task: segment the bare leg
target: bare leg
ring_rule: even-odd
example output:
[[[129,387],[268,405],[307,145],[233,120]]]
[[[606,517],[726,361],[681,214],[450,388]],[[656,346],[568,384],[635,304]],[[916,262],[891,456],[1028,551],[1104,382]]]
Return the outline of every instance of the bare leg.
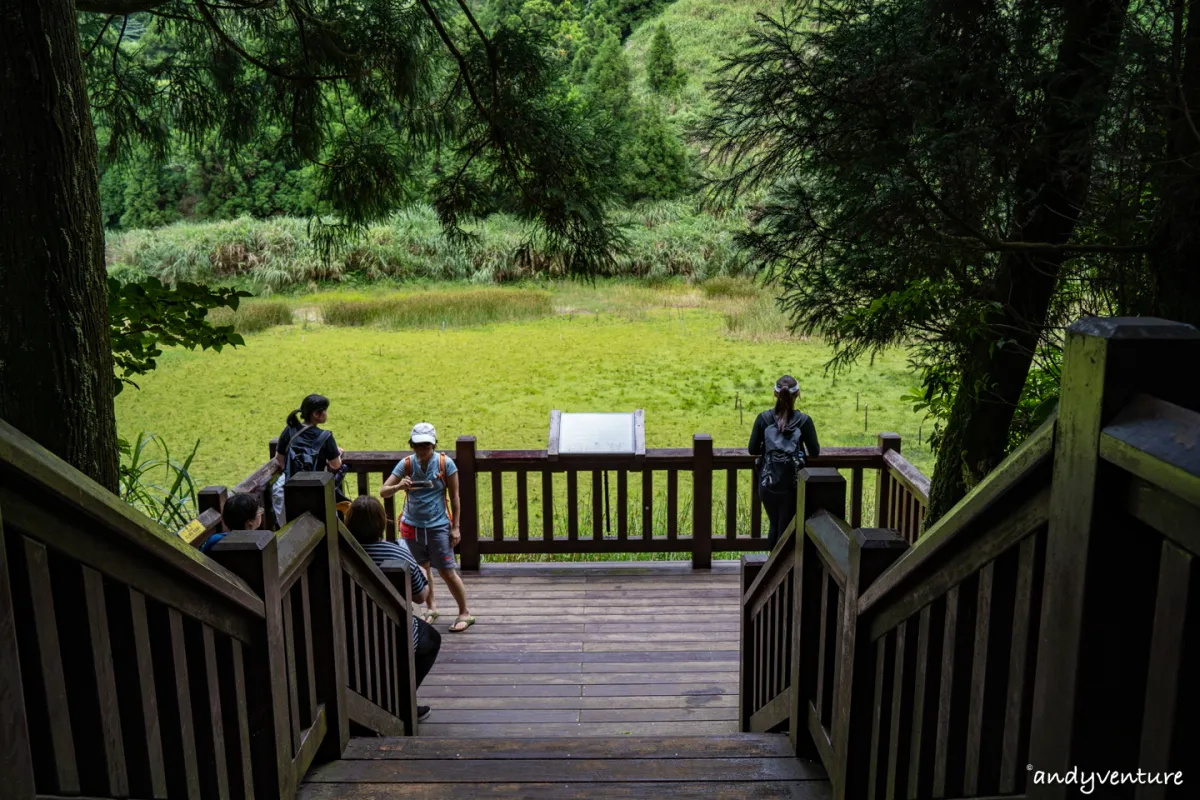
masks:
[[[466,596],[465,586],[458,572],[453,569],[439,569],[439,574],[446,583],[458,606],[458,612],[460,616],[469,614]]]
[[[431,612],[437,611],[434,590],[434,582],[432,578],[432,572],[430,564],[427,562],[421,565],[421,568],[425,573],[427,579],[428,591],[426,602],[427,610]]]

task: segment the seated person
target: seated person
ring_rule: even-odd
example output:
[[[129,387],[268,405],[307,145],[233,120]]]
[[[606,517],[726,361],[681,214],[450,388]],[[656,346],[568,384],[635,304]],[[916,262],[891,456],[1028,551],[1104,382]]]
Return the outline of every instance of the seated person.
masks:
[[[261,527],[263,519],[263,510],[256,495],[248,493],[235,493],[226,500],[222,513],[221,524],[222,530],[215,533],[207,539],[201,547],[201,552],[206,553],[230,531],[251,530],[256,530]]]
[[[413,603],[424,602],[431,588],[422,570],[403,541],[385,541],[386,515],[382,505],[375,497],[363,495],[354,500],[346,517],[346,527],[377,565],[387,561],[401,561],[409,567]],[[418,688],[434,664],[441,645],[440,634],[429,624],[414,615],[413,626],[413,640],[415,652],[416,684]],[[418,706],[418,719],[423,720],[430,714],[430,706]]]

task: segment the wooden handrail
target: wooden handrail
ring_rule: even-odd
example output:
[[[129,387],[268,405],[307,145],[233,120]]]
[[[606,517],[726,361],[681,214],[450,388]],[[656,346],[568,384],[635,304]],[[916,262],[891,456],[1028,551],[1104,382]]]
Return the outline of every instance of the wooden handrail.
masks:
[[[930,489],[930,479],[923,474],[897,451],[893,450],[888,450],[883,453],[882,460],[889,469],[892,475],[924,502],[928,501]]]
[[[1008,457],[1001,468],[994,470],[948,513],[934,524],[923,536],[859,597],[859,613],[865,613],[906,580],[909,576],[957,537],[974,521],[991,511],[999,500],[1036,470],[1046,465],[1053,451],[1056,418],[1052,417],[1045,423]]]
[[[795,534],[796,519],[792,519],[776,546],[767,557],[751,583],[743,593],[742,601],[744,605],[752,605],[760,591],[762,584],[774,573],[777,562],[791,558],[793,544],[792,540]]]
[[[106,531],[142,551],[168,569],[202,585],[206,589],[261,619],[265,613],[262,601],[234,574],[201,554],[174,534],[148,518],[85,475],[58,458],[4,421],[0,419],[0,469],[9,470],[17,481],[27,481],[52,494],[63,503],[85,515]]]
[[[352,553],[357,562],[353,565],[358,568],[362,573],[370,576],[373,585],[369,588],[382,594],[381,599],[386,598],[391,603],[393,612],[399,614],[406,608],[406,602],[403,595],[399,593],[391,581],[384,574],[340,520],[338,526],[341,545],[344,553]]]
[[[253,493],[261,490],[270,483],[272,479],[282,472],[274,457],[260,466],[249,476],[234,487],[232,491],[236,493]]]
[[[849,559],[849,538],[851,530],[845,520],[826,511],[822,510],[806,521],[806,533],[817,549],[824,563],[839,586],[844,588],[850,568]]]
[[[1191,505],[1200,506],[1200,421],[1200,413],[1145,394],[1138,394],[1102,431],[1099,443],[1099,457],[1151,483],[1161,487]]]
[[[310,513],[306,512],[298,518],[289,522],[277,535],[278,543],[279,577],[281,591],[285,592],[308,565],[317,549],[322,542],[326,533],[324,524]]]

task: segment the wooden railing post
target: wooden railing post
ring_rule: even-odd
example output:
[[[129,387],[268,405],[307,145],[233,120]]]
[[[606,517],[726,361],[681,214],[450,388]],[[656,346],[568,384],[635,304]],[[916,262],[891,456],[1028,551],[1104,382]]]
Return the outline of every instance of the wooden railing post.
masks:
[[[789,737],[798,756],[813,757],[816,753],[807,736],[807,702],[803,690],[804,682],[801,677],[802,611],[804,591],[804,554],[806,547],[805,521],[822,509],[844,520],[846,511],[846,481],[835,468],[805,468],[799,472],[797,490],[797,509],[794,552],[792,606],[792,648],[790,664],[792,694],[789,733]]]
[[[869,762],[876,665],[876,653],[868,641],[859,638],[858,613],[858,597],[908,549],[908,543],[891,529],[858,529],[851,532],[843,612],[841,621],[840,651],[837,655],[831,736],[834,765],[829,771],[835,799],[868,797]]]
[[[206,486],[197,493],[197,515],[211,509],[216,511],[221,514],[228,495],[227,487],[223,486]]]
[[[890,490],[892,483],[887,466],[882,464],[877,472],[875,502],[874,527],[879,528],[895,527],[890,518]],[[877,438],[880,456],[889,450],[901,453],[901,436],[896,433],[880,433]]]
[[[293,772],[281,591],[276,537],[271,531],[232,531],[213,547],[209,555],[246,582],[263,601],[265,609],[265,623],[243,654],[255,793],[260,798],[291,800],[296,790]]]
[[[1133,645],[1146,628],[1145,620],[1153,614],[1153,587],[1160,570],[1160,550],[1131,543],[1129,524],[1117,505],[1126,490],[1126,477],[1098,457],[1102,430],[1139,391],[1192,408],[1197,404],[1193,381],[1180,376],[1179,364],[1196,364],[1200,354],[1200,331],[1189,325],[1150,318],[1085,318],[1067,328],[1056,430],[1043,581],[1028,761],[1034,771],[1061,775],[1076,767],[1081,772],[1154,768],[1140,761],[1130,733],[1139,729],[1146,694],[1128,689],[1145,681],[1147,645]],[[1078,792],[1078,787],[1030,780],[1026,790],[1030,797],[1059,798]],[[1166,679],[1156,674],[1149,681]]]
[[[461,436],[457,439],[455,461],[459,477],[460,513],[459,527],[461,536],[459,551],[461,560],[460,569],[464,571],[477,571],[480,567],[478,532],[479,511],[477,493],[476,442],[475,436]]]
[[[308,511],[324,523],[326,532],[324,545],[318,548],[313,567],[309,572],[309,592],[313,642],[314,668],[318,701],[325,706],[327,732],[317,754],[319,760],[339,759],[349,741],[349,719],[346,702],[348,671],[346,653],[338,520],[336,512],[334,475],[326,471],[296,474],[285,486],[285,505],[295,520]]]
[[[746,732],[750,730],[750,718],[753,713],[753,706],[750,694],[752,682],[749,678],[757,667],[755,660],[755,649],[752,637],[750,609],[746,601],[746,594],[765,565],[768,558],[766,554],[756,553],[741,555],[739,615],[740,613],[739,678],[739,731]]]
[[[712,530],[713,504],[712,500],[713,446],[712,436],[706,434],[695,434],[693,442],[693,520],[692,543],[692,569],[710,569],[712,565]]]
[[[804,468],[799,473],[797,485],[797,506],[798,514],[796,534],[800,537],[803,533],[803,522],[820,510],[828,511],[832,515],[842,519],[846,518],[846,481],[836,468]]]

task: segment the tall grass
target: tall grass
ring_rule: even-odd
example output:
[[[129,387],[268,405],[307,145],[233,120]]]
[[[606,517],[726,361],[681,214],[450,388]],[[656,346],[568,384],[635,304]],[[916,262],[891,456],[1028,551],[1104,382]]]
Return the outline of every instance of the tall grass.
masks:
[[[773,296],[769,293],[764,294],[760,293],[747,300],[727,303],[724,313],[727,331],[734,336],[752,341],[764,341],[787,340],[799,338],[789,330],[789,319],[781,312]]]
[[[741,299],[754,298],[759,295],[760,290],[753,280],[745,277],[723,276],[717,276],[705,281],[701,286],[701,290],[708,299],[725,298]]]
[[[397,280],[470,281],[481,284],[507,283],[536,276],[565,276],[568,268],[561,254],[547,251],[526,225],[507,215],[496,215],[471,227],[472,237],[463,242],[446,238],[432,210],[423,206],[396,213],[388,222],[370,227],[361,238],[327,261],[322,261],[307,232],[307,220],[287,218],[176,224],[160,228],[110,234],[106,245],[111,273],[133,277],[152,275],[165,281],[232,282],[250,286],[258,292],[280,291],[326,282]],[[745,224],[738,215],[719,217],[696,213],[688,203],[649,204],[615,212],[615,221],[624,226],[626,243],[614,256],[606,275],[661,279],[673,276],[701,280],[717,275],[740,275],[746,270],[732,237]]]
[[[537,318],[551,314],[553,310],[550,293],[543,291],[484,288],[465,291],[427,291],[422,293],[375,298],[340,298],[322,302],[320,306],[325,323],[340,326],[373,325],[388,328],[432,328],[444,325],[455,327]]]
[[[220,326],[232,325],[238,333],[244,334],[259,332],[280,325],[292,324],[293,314],[291,304],[282,300],[255,300],[241,302],[236,312],[226,308],[211,309],[206,318],[211,324]]]

